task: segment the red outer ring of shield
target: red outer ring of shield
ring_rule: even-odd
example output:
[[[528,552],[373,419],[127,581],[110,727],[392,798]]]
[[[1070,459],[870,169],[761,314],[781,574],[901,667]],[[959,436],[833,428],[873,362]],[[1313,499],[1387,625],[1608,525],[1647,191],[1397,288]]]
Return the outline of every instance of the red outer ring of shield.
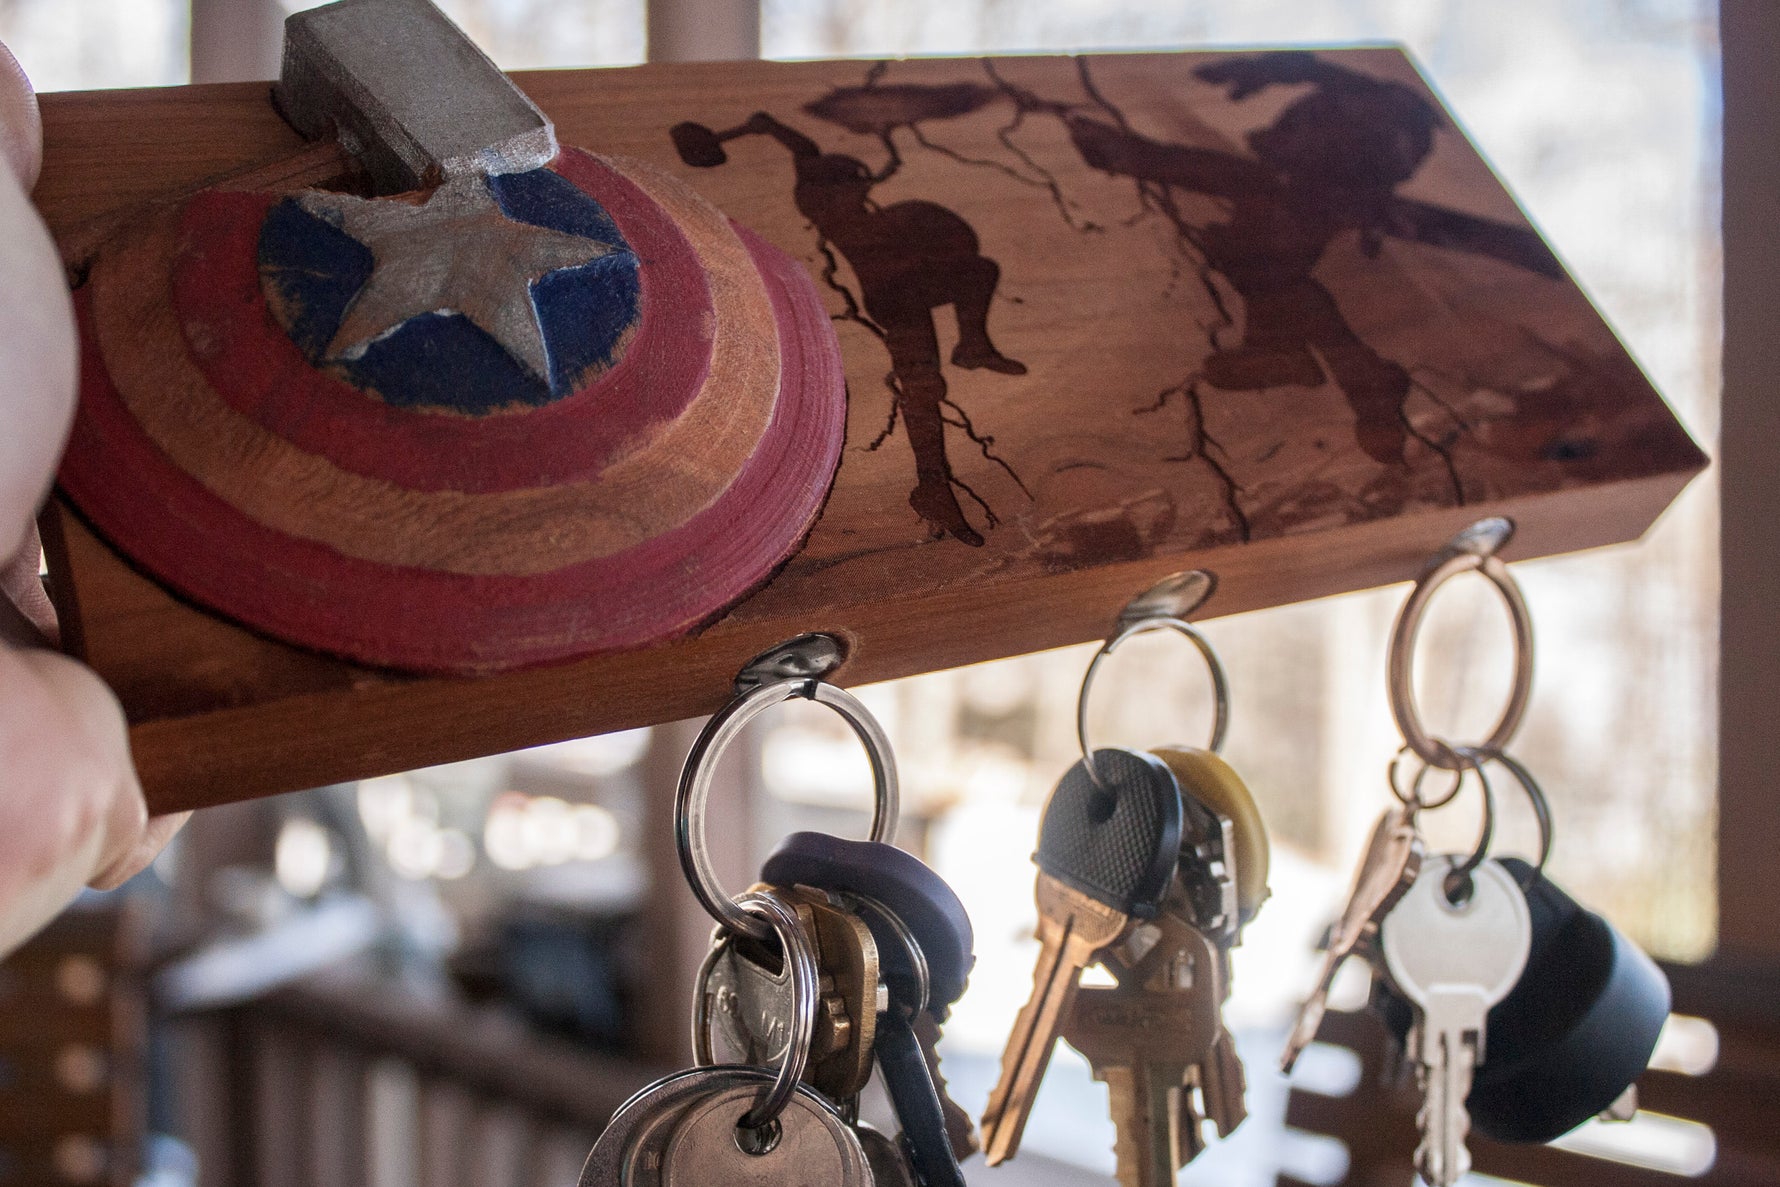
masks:
[[[98,531],[174,591],[270,635],[369,664],[443,673],[476,673],[549,663],[601,651],[631,648],[682,634],[715,617],[763,582],[797,549],[822,508],[839,459],[845,428],[844,376],[837,342],[821,297],[802,266],[740,226],[775,308],[783,363],[781,394],[759,447],[726,493],[680,527],[621,553],[535,576],[475,576],[374,564],[272,529],[252,520],[179,469],[148,439],[120,399],[97,352],[86,295],[76,294],[82,325],[82,397],[60,475],[61,486]]]

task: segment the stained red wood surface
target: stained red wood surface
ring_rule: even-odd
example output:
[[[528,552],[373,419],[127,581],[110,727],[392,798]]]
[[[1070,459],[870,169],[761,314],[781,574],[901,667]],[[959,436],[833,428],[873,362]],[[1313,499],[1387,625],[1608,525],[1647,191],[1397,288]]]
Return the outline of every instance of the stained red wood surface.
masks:
[[[1213,616],[1403,580],[1453,531],[1485,513],[1514,517],[1516,559],[1635,538],[1704,463],[1696,446],[1399,52],[1347,49],[1285,57],[1226,54],[680,66],[518,75],[568,143],[642,159],[671,172],[805,267],[836,321],[850,393],[845,453],[833,491],[809,540],[768,585],[692,636],[640,651],[472,680],[415,679],[345,664],[263,639],[183,604],[132,570],[59,507],[48,518],[59,592],[77,647],[121,693],[150,795],[162,807],[238,798],[711,711],[748,655],[802,630],[834,630],[850,645],[843,683],[881,679],[1101,636],[1125,600],[1163,573],[1194,565],[1219,573]],[[254,85],[44,97],[48,159],[37,197],[55,229],[69,234],[114,209],[297,147]]]

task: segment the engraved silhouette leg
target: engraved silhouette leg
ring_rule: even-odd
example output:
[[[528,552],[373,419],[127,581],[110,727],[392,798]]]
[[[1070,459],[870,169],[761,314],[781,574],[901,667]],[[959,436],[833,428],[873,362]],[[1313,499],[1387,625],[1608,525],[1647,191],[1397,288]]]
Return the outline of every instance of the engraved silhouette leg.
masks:
[[[945,453],[944,426],[941,407],[947,388],[939,369],[923,367],[906,372],[897,370],[901,415],[916,458],[917,484],[908,497],[910,505],[930,526],[967,544],[980,547],[984,539],[966,520],[953,489],[950,465]]]
[[[1315,343],[1355,413],[1355,435],[1362,451],[1384,465],[1403,465],[1406,441],[1405,404],[1412,383],[1405,369],[1379,355],[1349,331],[1337,339]]]
[[[968,522],[957,500],[946,445],[942,406],[948,390],[938,361],[938,343],[931,315],[926,309],[894,308],[887,313],[880,304],[867,306],[872,316],[885,328],[897,384],[899,409],[916,461],[917,482],[909,497],[910,506],[932,528],[973,546],[980,546],[984,539]]]
[[[1408,373],[1379,355],[1353,332],[1329,291],[1313,280],[1261,285],[1246,276],[1236,285],[1245,302],[1246,324],[1242,344],[1207,359],[1206,378],[1219,387],[1242,389],[1289,383],[1313,386],[1324,382],[1324,373],[1340,387],[1354,413],[1356,442],[1365,454],[1384,465],[1402,465],[1405,444],[1404,405],[1411,385]]]
[[[989,338],[986,324],[990,305],[999,281],[1000,268],[993,260],[979,255],[960,262],[951,278],[954,310],[958,325],[959,341],[951,356],[953,364],[970,369],[987,369],[1003,374],[1020,375],[1028,372],[1025,365],[1000,353]]]

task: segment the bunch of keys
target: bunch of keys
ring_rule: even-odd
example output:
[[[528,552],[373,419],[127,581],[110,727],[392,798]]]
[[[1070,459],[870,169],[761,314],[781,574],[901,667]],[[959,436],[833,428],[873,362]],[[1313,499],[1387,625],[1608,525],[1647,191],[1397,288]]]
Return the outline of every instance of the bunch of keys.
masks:
[[[1281,1060],[1286,1073],[1316,1034],[1333,976],[1348,954],[1362,954],[1375,970],[1374,1000],[1403,1043],[1423,1094],[1415,1166],[1430,1187],[1451,1187],[1472,1165],[1466,1144],[1475,1109],[1482,1128],[1501,1140],[1546,1141],[1600,1112],[1624,1119],[1636,1108],[1630,1085],[1647,1063],[1669,1007],[1668,985],[1653,963],[1603,921],[1581,910],[1542,876],[1551,845],[1551,817],[1544,795],[1525,768],[1504,753],[1531,695],[1532,629],[1524,597],[1496,553],[1513,531],[1508,520],[1492,519],[1476,523],[1455,537],[1422,573],[1395,626],[1389,660],[1391,706],[1406,743],[1391,767],[1390,784],[1399,801],[1376,825],[1345,907],[1330,933],[1316,987],[1301,1011]],[[1414,698],[1411,677],[1414,641],[1431,594],[1443,581],[1468,570],[1481,572],[1502,593],[1514,625],[1516,671],[1508,704],[1488,739],[1475,747],[1454,746],[1425,732]],[[1497,809],[1485,768],[1497,762],[1516,776],[1532,804],[1542,837],[1537,865],[1488,857]],[[1471,856],[1428,856],[1417,816],[1452,801],[1471,774],[1483,791],[1483,829]],[[1421,793],[1422,780],[1436,766],[1453,774],[1452,788],[1430,802]],[[1571,989],[1593,985],[1593,994],[1541,992],[1541,982],[1565,964]],[[1398,781],[1398,764],[1412,752],[1424,765],[1406,792]]]
[[[986,1159],[992,1166],[1014,1156],[1057,1037],[1070,1042],[1109,1088],[1119,1182],[1126,1187],[1160,1187],[1204,1148],[1206,1120],[1225,1137],[1246,1117],[1244,1073],[1220,1013],[1229,992],[1229,951],[1266,896],[1267,840],[1258,809],[1246,787],[1217,754],[1228,717],[1225,677],[1214,651],[1184,618],[1212,592],[1212,577],[1198,571],[1172,576],[1131,603],[1086,673],[1077,718],[1084,757],[1065,774],[1044,808],[1036,857],[1040,949],[1032,997],[1017,1018],[982,1121]],[[1217,710],[1210,747],[1140,751],[1092,748],[1086,735],[1086,701],[1098,664],[1127,638],[1154,630],[1175,630],[1197,645],[1211,667]],[[1082,988],[1081,974],[1095,962],[1107,967],[1117,984]]]
[[[776,1069],[735,1065],[701,1066],[671,1075],[644,1088],[616,1111],[593,1148],[578,1180],[579,1187],[662,1187],[719,1182],[738,1185],[819,1182],[837,1187],[873,1187],[877,1181],[863,1135],[823,1096],[803,1081],[816,1032],[820,993],[816,956],[805,928],[791,908],[774,895],[745,895],[731,905],[771,929],[779,941],[792,1000],[783,1058]]]
[[[693,1044],[698,1069],[648,1089],[621,1112],[631,1123],[603,1136],[583,1175],[582,1186],[683,1181],[674,1174],[637,1171],[657,1150],[665,1167],[682,1148],[673,1135],[690,1121],[651,1120],[692,1109],[725,1114],[734,1130],[730,1144],[752,1158],[735,1171],[733,1151],[704,1168],[687,1152],[688,1182],[869,1182],[927,1187],[964,1187],[959,1161],[976,1150],[974,1127],[946,1092],[934,1046],[950,1007],[963,993],[974,957],[969,917],[951,889],[921,861],[890,844],[897,819],[897,778],[886,738],[863,704],[819,678],[838,661],[838,651],[825,636],[804,636],[758,658],[738,678],[738,698],[712,720],[692,748],[681,781],[676,817],[682,864],[695,895],[718,922],[694,992]],[[718,756],[753,716],[795,695],[823,703],[841,714],[866,746],[873,766],[876,801],[870,841],[848,841],[815,832],[793,834],[769,857],[751,891],[731,901],[714,880],[703,832],[704,805]],[[902,1129],[893,1138],[858,1122],[858,1099],[877,1065]],[[809,1161],[780,1154],[788,1138],[766,1133],[790,1117],[815,1152]],[[718,1039],[746,1066],[716,1065]],[[760,1097],[767,1083],[774,1094],[741,1111],[736,1104]]]

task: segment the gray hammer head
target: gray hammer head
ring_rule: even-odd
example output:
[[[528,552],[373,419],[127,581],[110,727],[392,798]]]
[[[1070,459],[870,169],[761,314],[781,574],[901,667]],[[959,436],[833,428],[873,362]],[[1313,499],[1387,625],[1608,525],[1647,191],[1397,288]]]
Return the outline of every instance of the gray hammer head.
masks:
[[[378,193],[401,192],[465,175],[523,172],[547,164],[558,152],[552,123],[431,0],[341,0],[287,17],[281,75],[273,97],[286,121],[311,140],[337,133],[344,148],[364,164]]]

